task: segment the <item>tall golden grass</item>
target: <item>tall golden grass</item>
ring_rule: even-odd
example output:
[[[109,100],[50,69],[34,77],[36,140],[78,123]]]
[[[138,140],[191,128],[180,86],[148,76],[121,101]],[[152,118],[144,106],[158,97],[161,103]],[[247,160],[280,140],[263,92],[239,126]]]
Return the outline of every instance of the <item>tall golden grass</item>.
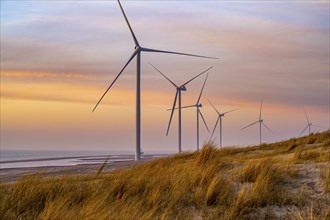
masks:
[[[241,148],[236,147],[218,149],[211,143],[205,145],[201,151],[193,153],[184,153],[144,163],[130,168],[116,170],[111,173],[103,173],[104,163],[96,174],[91,175],[48,177],[38,174],[23,177],[13,184],[0,183],[0,219],[130,219],[258,219],[275,217],[297,218],[305,213],[306,207],[311,207],[310,203],[314,202],[313,215],[328,218],[330,213],[321,208],[330,205],[329,196],[329,167],[321,169],[321,177],[324,190],[317,198],[308,190],[296,190],[302,177],[295,167],[313,163],[329,165],[330,161],[329,156],[323,156],[330,153],[329,131],[321,133],[271,144]],[[281,212],[275,211],[280,208]]]

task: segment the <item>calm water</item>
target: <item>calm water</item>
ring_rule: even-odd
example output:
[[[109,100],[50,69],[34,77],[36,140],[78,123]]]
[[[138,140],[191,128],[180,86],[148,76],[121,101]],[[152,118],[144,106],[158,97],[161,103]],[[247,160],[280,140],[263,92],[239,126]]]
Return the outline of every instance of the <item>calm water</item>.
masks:
[[[118,161],[129,161],[134,160],[134,155],[132,152],[122,151],[62,151],[52,151],[30,150],[1,150],[0,159],[0,169],[11,168],[33,167],[56,166],[71,166],[81,164],[95,164],[104,163],[105,160],[109,158],[108,163],[112,163]],[[142,155],[142,157],[160,157],[165,155],[156,152],[151,155]]]

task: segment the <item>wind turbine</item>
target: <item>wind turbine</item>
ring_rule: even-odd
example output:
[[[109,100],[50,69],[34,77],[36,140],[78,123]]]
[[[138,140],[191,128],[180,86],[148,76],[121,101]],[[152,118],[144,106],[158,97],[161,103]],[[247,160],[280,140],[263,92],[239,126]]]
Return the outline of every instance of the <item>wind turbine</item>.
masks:
[[[304,110],[307,122],[307,125],[301,133],[300,133],[299,137],[302,135],[307,128],[309,129],[309,133],[308,134],[312,133],[311,132],[311,126],[313,126],[317,127],[317,126],[312,124],[309,120],[306,112],[304,108]]]
[[[166,79],[176,88],[176,92],[172,109],[171,110],[170,108],[171,112],[169,123],[167,129],[166,135],[168,135],[172,119],[177,100],[178,97],[178,111],[179,109],[178,118],[178,148],[180,154],[182,151],[181,140],[181,109],[184,107],[181,107],[181,91],[186,91],[186,85],[198,77],[212,68],[214,67],[212,66],[197,75],[183,84],[179,86],[177,85],[167,77],[158,69],[156,67],[149,63],[154,69],[158,72]]]
[[[267,127],[263,122],[263,120],[261,116],[262,110],[262,99],[261,102],[260,109],[259,120],[253,123],[242,128],[241,130],[245,130],[244,129],[253,125],[257,123],[259,123],[260,135],[260,146],[262,142],[262,128],[261,130],[262,125],[268,130],[272,133],[273,133],[270,128]]]
[[[219,122],[220,136],[220,147],[222,147],[222,116],[223,118],[225,114],[238,110],[240,108],[235,109],[222,113],[219,112],[216,108],[211,102],[209,99],[207,99],[208,101],[214,109],[218,115],[218,117],[213,130],[211,135],[211,139],[213,137],[215,130]]]
[[[97,103],[94,108],[93,113],[97,107],[107,93],[116,81],[133,58],[136,57],[136,143],[135,156],[135,160],[140,160],[141,146],[141,93],[140,89],[141,65],[141,52],[150,52],[161,53],[174,54],[188,56],[198,57],[203,58],[216,59],[218,58],[197,55],[185,53],[167,51],[155,49],[145,48],[140,45],[132,29],[121,4],[119,0],[118,3],[125,19],[134,41],[135,45],[135,49],[133,53],[119,73],[115,78],[110,85],[106,90]]]
[[[208,73],[204,81],[201,91],[197,100],[196,104],[182,107],[183,108],[187,108],[196,107],[196,114],[197,120],[196,118],[197,126],[197,152],[199,149],[199,117],[200,115],[202,119],[206,128],[208,131],[209,133],[209,129],[202,113],[199,108],[203,107],[202,106],[202,104],[200,102],[201,97],[208,77]],[[174,109],[178,109],[173,107],[172,109],[172,113]],[[179,110],[180,112],[180,108],[179,106]]]

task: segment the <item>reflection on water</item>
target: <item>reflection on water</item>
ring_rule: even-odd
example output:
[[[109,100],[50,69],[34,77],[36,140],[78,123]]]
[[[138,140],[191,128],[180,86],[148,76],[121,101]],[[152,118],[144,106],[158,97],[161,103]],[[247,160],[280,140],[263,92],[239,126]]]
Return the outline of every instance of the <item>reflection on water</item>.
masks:
[[[2,162],[14,160],[36,159],[47,158],[53,158],[74,157],[93,156],[100,155],[104,156],[107,155],[112,155],[116,156],[125,155],[132,155],[133,153],[134,152],[122,151],[70,151],[50,150],[0,150],[0,161]]]
[[[108,151],[106,155],[104,152],[65,152],[41,152],[29,152],[22,156],[22,152],[16,152],[16,156],[12,151],[11,154],[6,153],[8,157],[1,157],[0,165],[0,169],[15,168],[39,167],[60,166],[71,166],[85,164],[102,164],[108,159],[107,163],[130,161],[134,161],[134,155],[126,153],[121,152],[116,154],[109,155]],[[141,155],[141,158],[150,158],[163,157],[169,154],[154,154],[152,155]],[[90,155],[94,153],[94,156]]]
[[[100,164],[104,163],[105,159],[101,160],[94,160],[91,158],[85,158],[83,159],[64,159],[52,160],[32,161],[22,162],[4,163],[0,163],[0,169],[13,168],[38,167],[61,166],[71,166],[83,164]],[[134,159],[135,158],[128,159],[130,158],[126,159],[122,158],[123,159],[109,159],[107,163],[109,163],[121,161],[133,161]]]

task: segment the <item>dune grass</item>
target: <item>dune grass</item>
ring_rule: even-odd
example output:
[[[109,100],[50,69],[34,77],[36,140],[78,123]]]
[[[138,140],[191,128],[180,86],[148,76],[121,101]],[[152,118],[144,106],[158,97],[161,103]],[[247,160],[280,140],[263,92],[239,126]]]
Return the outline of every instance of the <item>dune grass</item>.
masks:
[[[329,193],[330,193],[330,166],[328,163],[328,166],[325,166],[321,168],[321,177],[323,182],[324,190]]]
[[[311,214],[318,218],[329,218],[329,211],[324,208],[330,206],[329,195],[329,170],[330,158],[329,131],[281,142],[243,148],[229,148],[217,149],[212,143],[206,144],[200,152],[190,153],[184,153],[148,162],[129,168],[117,170],[111,173],[102,173],[103,168],[108,165],[103,164],[98,172],[92,175],[49,177],[37,174],[24,177],[20,179],[14,184],[0,183],[0,219],[176,219],[244,219],[273,218],[277,217],[303,219]],[[322,184],[322,192],[315,196],[313,189],[299,181],[306,177],[302,172],[306,167],[315,164],[320,166],[319,170]]]

